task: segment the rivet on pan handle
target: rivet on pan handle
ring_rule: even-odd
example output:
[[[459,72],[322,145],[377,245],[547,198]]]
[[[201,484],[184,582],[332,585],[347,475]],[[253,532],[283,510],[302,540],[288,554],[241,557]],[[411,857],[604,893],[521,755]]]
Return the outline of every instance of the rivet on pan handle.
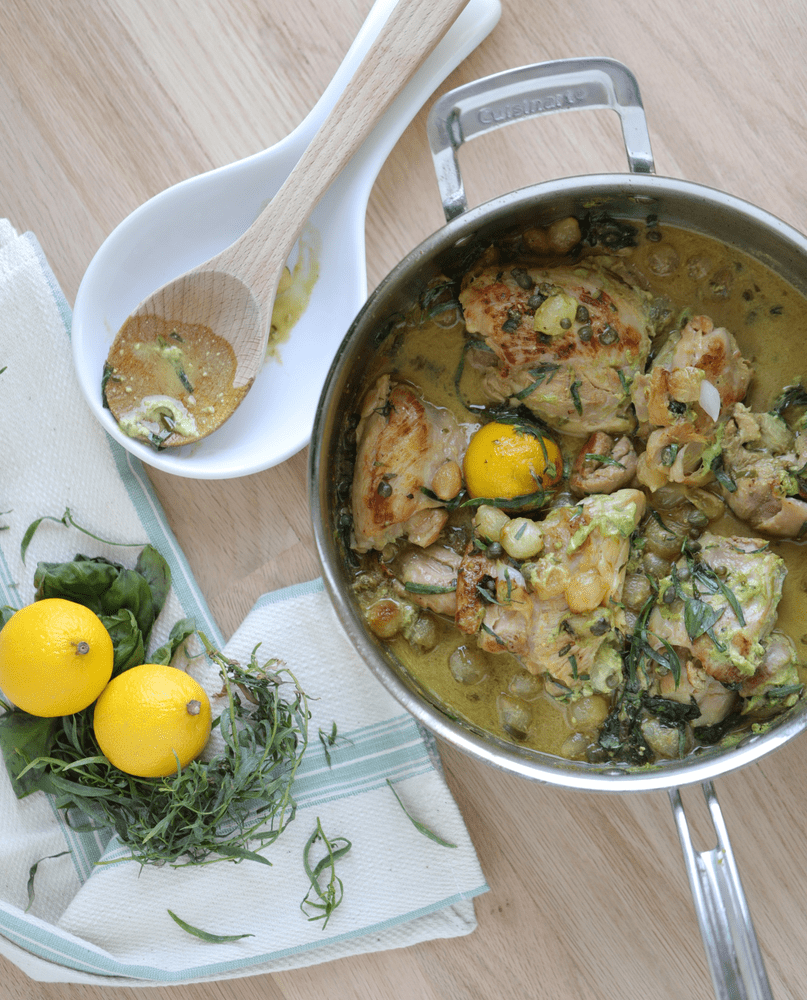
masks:
[[[708,806],[716,836],[717,846],[712,850],[699,852],[694,849],[679,789],[670,789],[669,794],[685,860],[696,911],[717,1000],[772,1000],[772,994],[725,825],[712,782],[706,782],[701,785]]]
[[[654,173],[654,166],[646,120],[636,79],[624,64],[608,58],[578,58],[535,64],[499,73],[457,88],[447,93],[432,106],[428,120],[428,134],[446,219],[450,220],[466,211],[467,203],[456,153],[463,143],[486,132],[538,115],[581,109],[611,109],[619,113],[630,170],[635,173]]]

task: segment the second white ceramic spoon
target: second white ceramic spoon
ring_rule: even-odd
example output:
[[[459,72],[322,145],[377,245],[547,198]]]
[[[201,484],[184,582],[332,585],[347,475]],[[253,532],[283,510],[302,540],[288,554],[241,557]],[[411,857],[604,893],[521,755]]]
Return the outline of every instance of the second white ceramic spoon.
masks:
[[[367,294],[364,252],[364,213],[374,179],[397,139],[436,86],[492,30],[500,14],[499,0],[471,0],[452,28],[402,92],[358,153],[325,195],[310,221],[310,231],[319,243],[320,275],[305,313],[281,353],[280,361],[265,364],[248,396],[231,419],[216,434],[194,445],[159,453],[121,433],[110,414],[101,407],[98,373],[117,329],[149,291],[226,247],[246,229],[265,202],[278,188],[354,68],[349,63],[371,44],[392,4],[388,0],[375,7],[336,77],[309,119],[274,148],[167,190],[137,210],[112,233],[93,259],[79,290],[73,321],[73,347],[80,384],[89,403],[110,434],[147,463],[172,473],[195,478],[228,478],[265,469],[294,454],[308,442],[320,389],[337,346]]]

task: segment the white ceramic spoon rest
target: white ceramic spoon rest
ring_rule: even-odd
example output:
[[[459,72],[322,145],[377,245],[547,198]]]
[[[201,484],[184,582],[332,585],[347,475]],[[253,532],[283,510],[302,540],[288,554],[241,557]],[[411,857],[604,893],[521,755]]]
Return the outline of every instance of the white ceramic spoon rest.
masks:
[[[195,444],[160,453],[122,433],[101,402],[100,373],[114,335],[137,304],[158,287],[224,249],[242,234],[285,180],[394,7],[392,0],[378,0],[336,75],[311,114],[288,137],[270,149],[170,188],[136,210],[113,231],[94,257],[79,287],[73,318],[73,352],[80,385],[91,408],[108,432],[136,456],[155,468],[190,478],[231,478],[260,471],[286,459],[307,445],[321,388],[335,350],[367,296],[364,229],[367,200],[378,172],[403,131],[437,86],[495,26],[500,13],[499,0],[470,0],[453,26],[416,73],[313,212],[308,229],[319,244],[320,275],[304,313],[278,358],[267,361],[239,409],[216,433]]]

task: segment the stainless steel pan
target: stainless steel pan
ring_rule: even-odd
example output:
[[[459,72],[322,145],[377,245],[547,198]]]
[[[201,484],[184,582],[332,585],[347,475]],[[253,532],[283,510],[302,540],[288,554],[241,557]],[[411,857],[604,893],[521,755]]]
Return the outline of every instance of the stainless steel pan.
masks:
[[[800,702],[762,734],[750,734],[732,748],[712,748],[680,760],[639,769],[570,761],[526,750],[450,718],[367,629],[352,597],[337,525],[347,475],[342,449],[345,424],[361,394],[366,363],[389,316],[416,299],[430,279],[442,271],[442,263],[473,239],[485,243],[517,226],[542,225],[569,215],[580,215],[593,204],[617,217],[644,221],[651,212],[663,221],[713,236],[758,258],[802,292],[807,293],[807,239],[791,227],[762,210],[722,192],[684,181],[656,176],[645,117],[635,79],[626,66],[609,59],[572,59],[520,68],[484,79],[446,94],[431,110],[428,129],[447,224],[410,253],[378,286],[350,328],[333,363],[320,400],[310,451],[310,491],[314,530],[326,587],[341,623],[370,669],[407,710],[440,738],[484,762],[539,782],[588,791],[629,792],[665,789],[670,795],[716,995],[727,1000],[758,1000],[772,995],[714,787],[713,779],[758,760],[799,734],[807,724],[807,704]],[[630,170],[628,174],[599,174],[553,180],[515,191],[469,210],[456,155],[463,141],[528,117],[583,108],[611,108],[620,115]],[[716,848],[700,852],[694,850],[679,788],[701,784],[715,830]]]

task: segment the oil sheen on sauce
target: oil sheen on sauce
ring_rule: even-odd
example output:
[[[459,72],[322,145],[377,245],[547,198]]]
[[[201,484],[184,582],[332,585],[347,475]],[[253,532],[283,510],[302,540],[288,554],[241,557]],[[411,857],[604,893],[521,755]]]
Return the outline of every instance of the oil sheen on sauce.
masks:
[[[806,378],[804,345],[807,340],[807,298],[764,266],[735,248],[681,229],[659,225],[660,239],[640,235],[638,246],[620,259],[634,269],[637,282],[668,303],[676,313],[686,308],[706,314],[733,333],[744,356],[753,364],[755,373],[746,401],[752,409],[765,410],[783,387]],[[574,707],[550,698],[509,653],[485,654],[487,673],[482,681],[473,685],[457,684],[447,666],[450,654],[462,644],[475,646],[475,640],[458,632],[451,624],[437,620],[439,642],[429,652],[417,651],[400,635],[389,641],[390,648],[428,699],[450,715],[512,743],[501,728],[496,709],[497,695],[518,689],[518,697],[530,703],[535,722],[529,740],[519,745],[556,756],[564,756],[564,744],[575,728]],[[461,423],[469,423],[469,414],[460,401],[454,379],[462,358],[466,331],[460,317],[445,316],[440,323],[427,320],[416,306],[385,346],[376,369],[368,373],[368,382],[384,370],[419,387],[432,403],[450,409]],[[793,637],[803,663],[807,656],[807,564],[804,541],[770,539],[770,547],[783,558],[788,568],[776,628]],[[755,533],[728,512],[709,529],[723,535]],[[465,366],[461,387],[464,398],[475,397],[474,373]],[[581,441],[557,436],[566,457],[574,457]],[[802,680],[807,681],[807,671],[801,669]]]
[[[231,415],[246,394],[250,383],[236,388],[233,384],[237,363],[231,345],[207,326],[173,321],[153,316],[135,316],[128,319],[115,338],[104,367],[103,388],[105,401],[124,433],[144,440],[156,448],[176,447],[206,436]]]

